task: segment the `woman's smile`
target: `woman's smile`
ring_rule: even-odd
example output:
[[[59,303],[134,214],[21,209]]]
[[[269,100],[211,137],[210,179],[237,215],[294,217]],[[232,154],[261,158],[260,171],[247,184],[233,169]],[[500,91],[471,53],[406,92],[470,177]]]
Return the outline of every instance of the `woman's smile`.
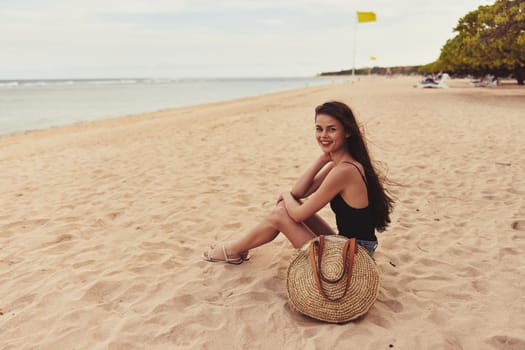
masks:
[[[331,116],[323,114],[319,114],[316,118],[316,138],[321,148],[325,152],[336,152],[344,146],[346,133],[343,125],[335,118]]]

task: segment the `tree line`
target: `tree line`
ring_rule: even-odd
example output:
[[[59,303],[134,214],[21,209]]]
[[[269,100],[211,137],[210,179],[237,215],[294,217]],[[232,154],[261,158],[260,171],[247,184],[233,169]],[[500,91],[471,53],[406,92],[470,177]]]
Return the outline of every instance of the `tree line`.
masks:
[[[370,74],[381,75],[389,75],[394,74],[407,75],[418,74],[418,70],[423,66],[401,66],[385,67],[376,66],[368,68],[361,68],[355,69],[355,74],[360,75],[366,75]],[[349,69],[345,70],[330,72],[323,72],[319,74],[320,76],[347,75],[351,75],[353,70]]]
[[[462,17],[454,29],[457,33],[455,37],[448,40],[442,48],[439,58],[434,62],[419,68],[419,73],[435,73],[439,71],[445,71],[451,74],[486,74],[490,73],[499,76],[513,75],[519,85],[523,85],[525,77],[525,0],[498,0],[492,5],[484,5]]]

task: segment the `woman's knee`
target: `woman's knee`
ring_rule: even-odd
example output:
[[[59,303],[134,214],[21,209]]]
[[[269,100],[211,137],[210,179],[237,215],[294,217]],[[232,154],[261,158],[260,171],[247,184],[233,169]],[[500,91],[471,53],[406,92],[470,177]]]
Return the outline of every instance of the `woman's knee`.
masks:
[[[281,205],[277,205],[268,216],[267,219],[270,224],[271,225],[276,228],[280,228],[291,220],[285,207]]]

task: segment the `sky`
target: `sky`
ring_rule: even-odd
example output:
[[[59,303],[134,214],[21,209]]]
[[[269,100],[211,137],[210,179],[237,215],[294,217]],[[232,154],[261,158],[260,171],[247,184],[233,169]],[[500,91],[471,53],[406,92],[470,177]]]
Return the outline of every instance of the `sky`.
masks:
[[[322,72],[372,66],[420,65],[432,62],[438,58],[442,45],[456,34],[452,31],[459,19],[479,6],[494,4],[493,0],[222,0],[0,0],[0,80],[17,79],[120,78],[282,77],[313,76]],[[374,11],[377,17],[377,22],[356,23],[356,11]]]

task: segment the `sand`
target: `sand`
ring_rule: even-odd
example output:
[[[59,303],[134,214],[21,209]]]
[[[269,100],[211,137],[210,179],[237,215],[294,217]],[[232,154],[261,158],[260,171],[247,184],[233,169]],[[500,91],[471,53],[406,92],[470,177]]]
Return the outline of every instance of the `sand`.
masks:
[[[425,90],[412,88],[417,78],[368,78],[355,83],[332,84],[219,103],[0,137],[0,349],[447,349],[525,349],[525,175],[525,89],[506,85],[494,89],[469,87],[466,82],[452,80],[450,89]],[[320,153],[313,136],[313,108],[332,98],[350,103],[365,128],[371,151],[395,186],[391,188],[398,197],[390,228],[379,236],[380,244],[375,256],[382,278],[378,299],[366,316],[344,325],[324,324],[299,315],[291,307],[286,295],[286,269],[295,251],[283,237],[252,252],[252,259],[239,266],[207,263],[198,258],[210,243],[239,237],[269,212],[278,193],[291,187],[297,177]],[[329,207],[320,212],[331,224],[335,223]]]

